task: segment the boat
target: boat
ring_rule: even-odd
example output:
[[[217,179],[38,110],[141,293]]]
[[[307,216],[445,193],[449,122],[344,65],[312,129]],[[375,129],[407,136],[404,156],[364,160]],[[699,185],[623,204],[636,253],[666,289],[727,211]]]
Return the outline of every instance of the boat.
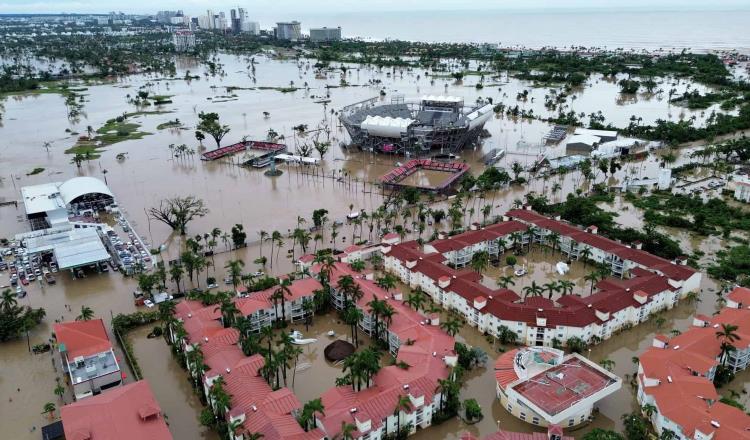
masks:
[[[292,339],[292,343],[296,345],[306,345],[311,344],[317,342],[317,338],[303,338],[303,334],[297,330],[293,330],[289,335]]]
[[[527,272],[524,265],[522,267],[517,269],[514,271],[514,275],[518,277],[524,276]]]
[[[557,272],[561,275],[565,275],[569,270],[569,266],[565,263],[561,261],[556,264],[556,268]]]

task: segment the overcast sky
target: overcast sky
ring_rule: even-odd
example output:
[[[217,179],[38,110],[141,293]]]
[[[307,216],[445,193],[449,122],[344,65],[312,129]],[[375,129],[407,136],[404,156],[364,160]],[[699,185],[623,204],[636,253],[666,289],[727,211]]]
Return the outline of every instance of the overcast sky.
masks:
[[[274,14],[290,15],[294,13],[309,14],[313,13],[328,14],[374,10],[385,11],[419,10],[482,9],[540,9],[613,8],[674,9],[717,9],[750,8],[749,0],[630,0],[626,2],[619,0],[416,0],[161,0],[0,0],[0,13],[57,13],[61,12],[104,13],[112,10],[133,13],[153,13],[160,9],[171,10],[181,9],[191,15],[199,15],[209,8],[215,11],[227,10],[238,6],[247,8],[250,16],[256,15],[265,17]]]

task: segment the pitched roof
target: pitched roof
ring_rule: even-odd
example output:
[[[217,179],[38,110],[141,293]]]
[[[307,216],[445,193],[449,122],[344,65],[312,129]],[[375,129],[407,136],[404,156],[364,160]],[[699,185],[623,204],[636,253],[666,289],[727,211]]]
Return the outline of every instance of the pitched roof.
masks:
[[[101,394],[69,404],[61,408],[61,414],[66,438],[72,440],[144,439],[153,440],[169,440],[173,439],[161,414],[161,409],[152,392],[149,384],[145,379],[137,382],[108,390]]]
[[[68,359],[73,359],[80,356],[89,356],[111,350],[112,346],[110,341],[102,319],[95,319],[87,321],[73,321],[54,324],[53,329],[59,343],[65,344]]]

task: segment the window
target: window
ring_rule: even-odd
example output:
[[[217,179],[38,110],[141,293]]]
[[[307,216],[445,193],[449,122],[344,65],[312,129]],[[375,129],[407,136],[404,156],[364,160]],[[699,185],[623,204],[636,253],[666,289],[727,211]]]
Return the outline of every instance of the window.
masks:
[[[511,412],[512,412],[512,408],[513,408],[512,404],[508,403],[507,408],[508,411]]]
[[[569,427],[573,426],[574,422],[574,419],[569,419],[568,424]]]
[[[532,419],[532,423],[536,425],[540,424],[539,423],[539,418],[537,417],[533,417]]]
[[[520,419],[525,421],[526,419],[526,414],[523,412],[521,412],[519,418],[520,416]]]

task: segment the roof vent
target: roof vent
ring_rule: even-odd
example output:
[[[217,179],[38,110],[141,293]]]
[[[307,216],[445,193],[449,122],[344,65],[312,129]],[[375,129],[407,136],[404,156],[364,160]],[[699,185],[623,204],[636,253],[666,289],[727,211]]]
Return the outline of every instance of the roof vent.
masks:
[[[192,318],[192,313],[188,313],[188,318]]]
[[[624,289],[627,291],[625,292],[630,292],[631,289],[629,288]]]
[[[545,310],[542,308],[538,308],[538,310],[537,308],[538,312],[542,312]]]
[[[357,408],[355,407],[356,408],[351,408],[350,411],[351,414],[353,414],[357,412]]]
[[[208,337],[204,337],[204,341],[207,342],[208,342],[209,338],[208,340]]]
[[[588,308],[592,308],[592,304],[588,304],[587,307]]]
[[[680,348],[680,347],[681,346],[677,345],[672,348],[675,350],[676,350]]]
[[[409,388],[409,384],[404,384],[403,387],[404,390],[408,390]]]
[[[253,405],[252,404],[251,409],[253,412],[257,412],[257,407],[256,405]]]
[[[718,324],[714,324],[713,327],[715,328],[719,328],[719,324],[717,323]]]
[[[667,377],[668,382],[671,383],[673,382],[673,380],[671,376],[669,374]]]
[[[493,296],[489,295],[488,298],[490,300],[494,299],[493,298]]]
[[[437,353],[438,352],[433,352],[432,355],[434,357],[436,357]]]
[[[713,427],[718,428],[720,428],[720,423],[718,421],[712,420],[710,423]]]
[[[228,367],[225,369],[226,373],[230,373],[231,371],[229,367]]]

